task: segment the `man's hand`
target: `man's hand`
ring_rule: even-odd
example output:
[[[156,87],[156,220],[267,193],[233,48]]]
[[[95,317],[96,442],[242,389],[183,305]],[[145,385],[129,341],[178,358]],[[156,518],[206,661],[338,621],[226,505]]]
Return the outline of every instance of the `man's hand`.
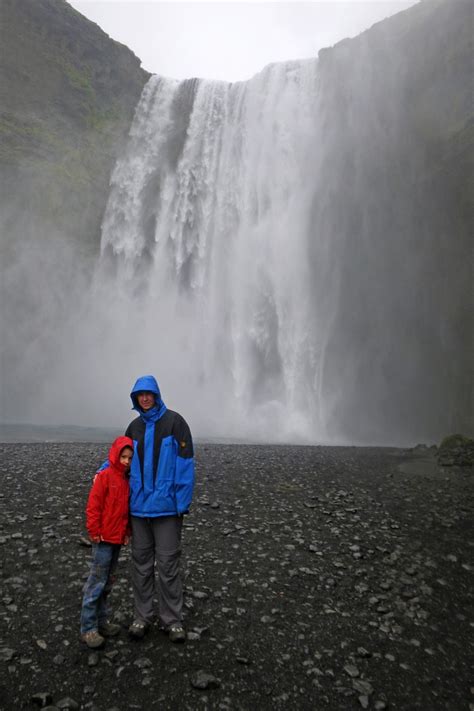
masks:
[[[90,536],[90,540],[94,543],[100,543],[101,541],[101,536],[99,535],[95,536]]]
[[[130,536],[125,536],[124,541],[124,545],[128,545],[130,541]]]

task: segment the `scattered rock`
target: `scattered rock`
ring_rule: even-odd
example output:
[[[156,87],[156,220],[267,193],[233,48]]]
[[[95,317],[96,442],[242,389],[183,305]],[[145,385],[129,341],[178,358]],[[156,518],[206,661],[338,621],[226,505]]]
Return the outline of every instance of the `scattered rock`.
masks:
[[[12,660],[15,656],[16,654],[15,650],[5,647],[0,649],[0,661],[3,662],[8,662]]]
[[[152,667],[153,665],[152,661],[148,658],[140,658],[134,661],[134,665],[140,669],[147,669]]]
[[[355,678],[359,676],[360,674],[359,670],[356,666],[351,664],[348,664],[344,666],[344,670],[350,677]]]
[[[14,691],[16,708],[33,708],[32,695],[40,686],[56,699],[73,699],[88,711],[122,708],[129,689],[135,690],[130,710],[154,698],[158,706],[195,707],[198,692],[201,706],[225,711],[241,704],[268,711],[278,708],[302,708],[304,700],[318,698],[324,708],[388,708],[385,694],[394,707],[432,708],[435,702],[447,698],[454,709],[466,707],[469,671],[466,658],[471,632],[466,611],[471,597],[472,548],[468,532],[472,514],[473,480],[468,473],[402,474],[397,465],[406,455],[400,450],[342,448],[215,446],[197,447],[197,497],[219,502],[218,514],[210,504],[194,506],[183,530],[183,571],[186,587],[184,620],[190,644],[172,645],[154,624],[145,639],[135,644],[124,633],[107,641],[103,652],[88,650],[79,642],[78,619],[83,585],[90,566],[86,548],[76,544],[91,477],[83,469],[85,460],[100,464],[104,447],[80,444],[1,446],[4,471],[0,501],[0,532],[9,542],[2,547],[0,610],[4,631],[0,655],[4,674]],[[111,600],[113,614],[126,628],[134,615],[129,569],[130,547],[123,547]],[[446,675],[446,659],[456,666],[456,675]],[[35,705],[44,708],[54,703],[41,698]],[[11,470],[20,463],[24,474]]]
[[[57,708],[62,709],[79,709],[80,707],[78,703],[73,699],[69,697],[65,697],[57,702],[55,704]]]
[[[92,543],[89,539],[84,536],[80,536],[78,540],[78,544],[83,547],[91,548],[92,547]]]
[[[31,702],[42,708],[46,707],[48,705],[52,702],[52,697],[51,693],[47,692],[37,692],[31,696]]]
[[[191,686],[196,689],[203,690],[212,689],[216,689],[220,687],[220,681],[216,677],[211,674],[207,673],[203,671],[198,671],[191,679]]]

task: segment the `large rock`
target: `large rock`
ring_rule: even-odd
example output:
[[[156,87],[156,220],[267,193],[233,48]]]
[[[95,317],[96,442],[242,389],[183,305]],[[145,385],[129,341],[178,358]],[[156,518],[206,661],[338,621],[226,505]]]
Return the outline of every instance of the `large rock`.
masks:
[[[474,439],[458,434],[454,434],[444,438],[440,444],[438,452],[438,461],[441,466],[474,466]]]

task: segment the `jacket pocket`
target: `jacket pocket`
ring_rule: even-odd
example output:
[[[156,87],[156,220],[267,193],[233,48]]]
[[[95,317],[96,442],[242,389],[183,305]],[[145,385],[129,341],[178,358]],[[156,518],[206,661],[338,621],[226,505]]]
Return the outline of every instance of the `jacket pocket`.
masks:
[[[158,484],[158,485],[153,498],[153,508],[155,513],[160,514],[166,514],[164,513],[172,514],[176,512],[176,503],[174,493],[173,481],[165,481]]]
[[[176,456],[176,449],[175,442],[173,437],[168,437],[163,439],[161,444],[157,475],[157,481],[158,489],[162,483],[174,481]]]

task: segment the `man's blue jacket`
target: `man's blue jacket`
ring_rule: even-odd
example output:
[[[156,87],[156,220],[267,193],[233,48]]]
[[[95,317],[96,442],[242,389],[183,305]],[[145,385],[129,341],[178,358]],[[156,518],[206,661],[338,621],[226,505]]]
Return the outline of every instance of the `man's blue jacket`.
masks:
[[[153,376],[148,375],[138,378],[130,394],[134,409],[139,412],[139,417],[132,421],[124,434],[134,441],[134,454],[131,465],[130,480],[130,515],[141,517],[157,517],[187,513],[191,504],[194,482],[194,464],[192,439],[189,427],[181,415],[166,408],[162,400],[157,381]],[[149,391],[155,394],[155,405],[151,410],[143,411],[138,407],[137,394],[141,391]]]

